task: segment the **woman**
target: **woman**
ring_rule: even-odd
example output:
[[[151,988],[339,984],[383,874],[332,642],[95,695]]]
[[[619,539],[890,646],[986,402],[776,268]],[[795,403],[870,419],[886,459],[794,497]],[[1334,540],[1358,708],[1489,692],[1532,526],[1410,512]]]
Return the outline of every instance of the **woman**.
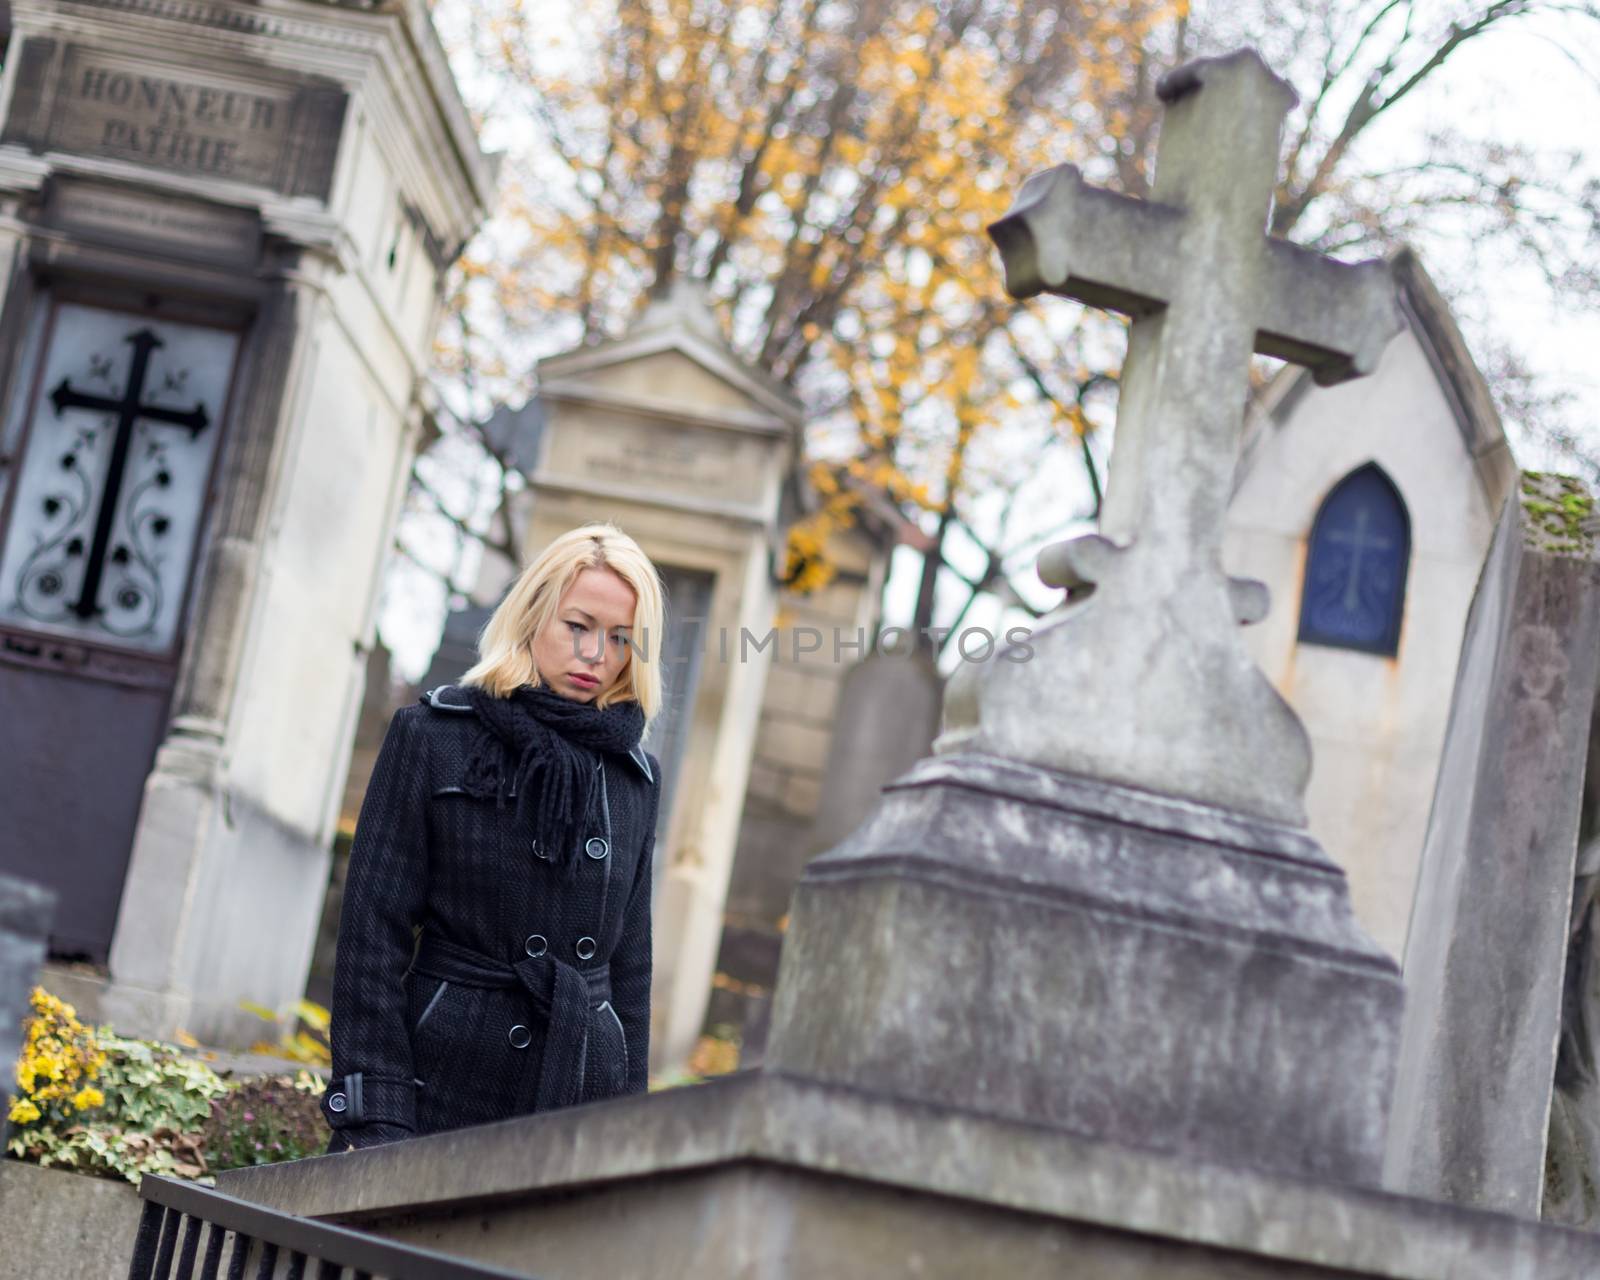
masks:
[[[660,673],[650,648],[663,634],[662,589],[655,569],[636,543],[611,525],[593,523],[557,538],[523,573],[491,618],[480,641],[480,660],[457,685],[433,690],[395,715],[379,754],[356,829],[341,916],[332,1008],[333,1078],[321,1104],[331,1129],[330,1153],[646,1089],[648,1053],[653,835],[659,799],[659,763],[638,744],[660,701]]]

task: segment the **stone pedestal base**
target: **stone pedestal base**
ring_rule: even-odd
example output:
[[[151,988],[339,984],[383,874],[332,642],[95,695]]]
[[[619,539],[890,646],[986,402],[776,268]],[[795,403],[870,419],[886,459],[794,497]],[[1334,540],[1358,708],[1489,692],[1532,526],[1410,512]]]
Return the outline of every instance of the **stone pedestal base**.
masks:
[[[810,863],[794,898],[766,1063],[780,1072],[1041,1124],[1146,1148],[1361,1183],[1378,1182],[1403,996],[1397,967],[1356,925],[1342,873],[1303,831],[987,756],[958,755],[925,761],[889,788],[874,815],[845,843]]]
[[[695,1276],[768,1280],[963,1280],[975,1276],[1027,1280],[1086,1275],[1102,1280],[1325,1280],[1382,1276],[1397,1280],[1554,1280],[1600,1273],[1600,1236],[1379,1192],[1130,1149],[1043,1127],[752,1072],[708,1084],[395,1143],[374,1149],[219,1174],[218,1190],[265,1206],[342,1223],[544,1280],[606,1280],[621,1276]]]

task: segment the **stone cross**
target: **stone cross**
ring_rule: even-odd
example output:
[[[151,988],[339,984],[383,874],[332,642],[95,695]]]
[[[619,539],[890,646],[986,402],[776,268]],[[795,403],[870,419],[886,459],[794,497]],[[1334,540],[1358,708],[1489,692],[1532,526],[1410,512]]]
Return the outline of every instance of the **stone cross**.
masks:
[[[1265,614],[1265,587],[1226,578],[1220,560],[1226,508],[1237,459],[1252,351],[1301,363],[1324,384],[1369,373],[1400,324],[1396,295],[1385,263],[1342,264],[1266,236],[1283,123],[1296,98],[1252,50],[1189,63],[1164,77],[1157,91],[1166,107],[1149,201],[1094,189],[1069,165],[1030,178],[1008,214],[989,229],[1002,257],[1008,291],[1020,299],[1046,290],[1133,317],[1111,469],[1099,534],[1048,547],[1039,560],[1041,577],[1054,585],[1082,587],[1033,634],[1029,661],[992,662],[976,679],[974,733],[946,732],[940,750],[958,745],[1301,824],[1310,748],[1298,720],[1249,659],[1236,628]]]

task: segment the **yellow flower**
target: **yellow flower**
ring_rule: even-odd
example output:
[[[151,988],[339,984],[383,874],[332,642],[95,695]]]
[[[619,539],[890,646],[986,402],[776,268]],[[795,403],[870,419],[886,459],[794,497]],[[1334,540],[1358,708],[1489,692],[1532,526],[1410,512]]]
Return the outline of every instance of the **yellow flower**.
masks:
[[[103,1093],[98,1089],[91,1086],[86,1086],[73,1096],[73,1103],[77,1110],[81,1111],[100,1106],[104,1104],[105,1100]]]
[[[18,1099],[13,1102],[8,1113],[10,1122],[17,1124],[29,1124],[39,1119],[41,1114],[38,1108],[30,1101],[26,1099]]]

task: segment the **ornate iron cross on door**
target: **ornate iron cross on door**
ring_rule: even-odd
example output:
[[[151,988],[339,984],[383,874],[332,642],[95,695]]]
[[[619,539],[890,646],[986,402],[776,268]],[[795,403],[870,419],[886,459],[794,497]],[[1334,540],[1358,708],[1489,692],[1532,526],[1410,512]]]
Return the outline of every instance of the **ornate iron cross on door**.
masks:
[[[74,390],[64,377],[50,395],[58,418],[69,407],[117,414],[114,442],[80,594],[70,611],[85,621],[100,612],[97,602],[114,519],[123,482],[135,425],[141,419],[189,429],[193,439],[210,424],[203,403],[186,412],[142,403],[151,352],[165,345],[150,329],[142,329],[126,337],[135,351],[121,398],[103,397]]]

